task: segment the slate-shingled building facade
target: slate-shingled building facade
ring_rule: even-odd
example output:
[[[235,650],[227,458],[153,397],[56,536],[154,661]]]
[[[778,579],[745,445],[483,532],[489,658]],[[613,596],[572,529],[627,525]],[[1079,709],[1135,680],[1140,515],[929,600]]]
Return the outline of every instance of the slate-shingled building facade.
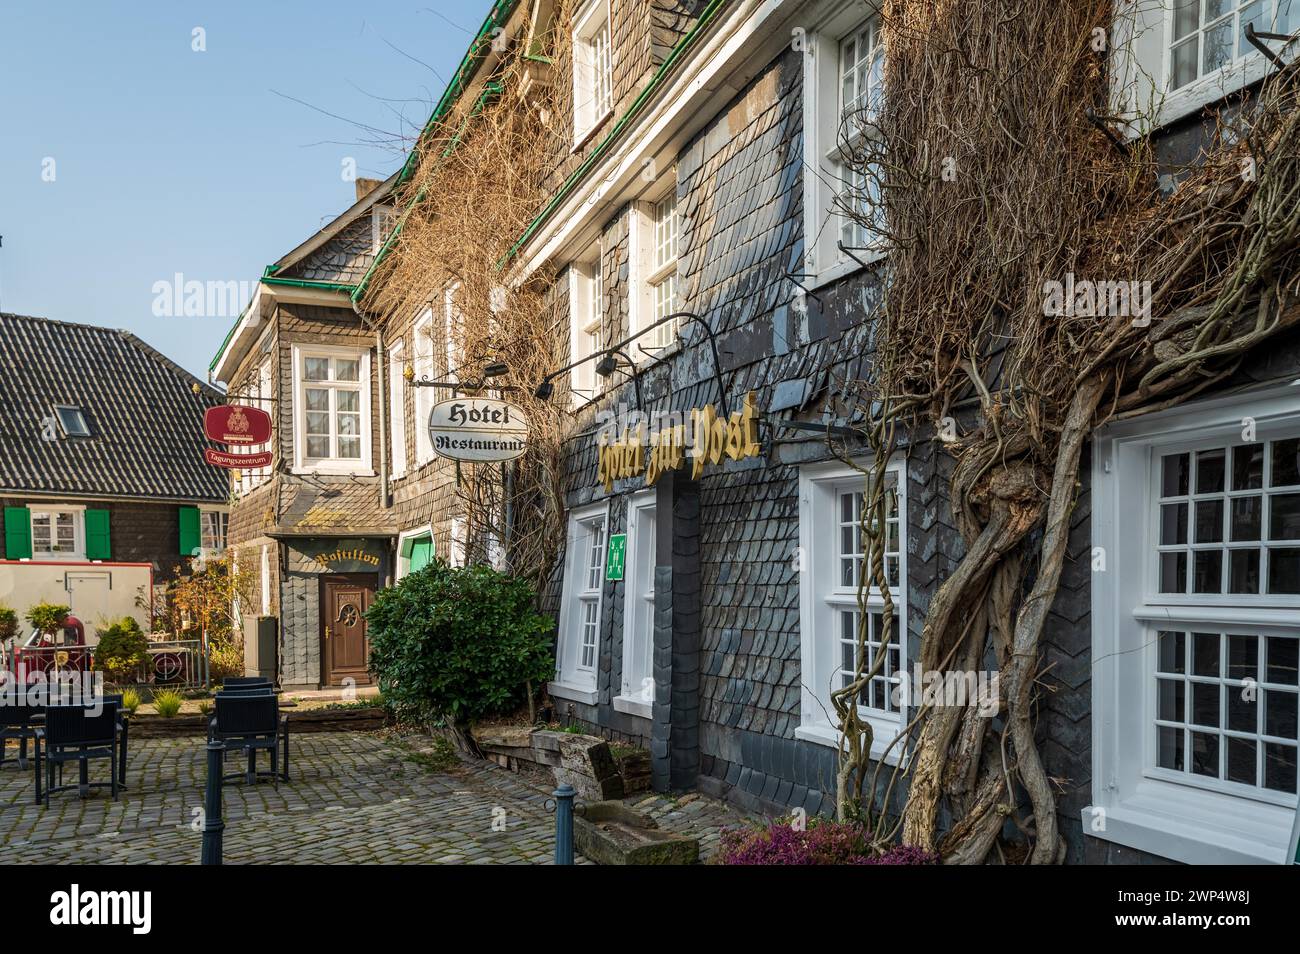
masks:
[[[223,401],[221,395],[127,331],[11,314],[0,314],[0,497],[4,552],[0,567],[0,602],[22,613],[42,599],[66,605],[85,622],[91,641],[105,621],[132,614],[148,632],[151,585],[164,585],[186,560],[202,550],[217,553],[223,548],[228,496],[224,475],[204,461],[203,413]]]
[[[640,476],[600,484],[595,427],[598,411],[635,406],[634,390],[618,376],[601,379],[580,366],[569,373],[576,418],[566,452],[567,544],[545,602],[558,619],[557,672],[549,690],[564,718],[650,748],[656,787],[701,789],[765,811],[832,811],[837,741],[827,696],[853,662],[845,652],[857,623],[854,522],[861,475],[830,458],[823,438],[796,425],[835,423],[837,383],[858,377],[869,346],[867,323],[879,299],[879,257],[835,205],[845,174],[836,154],[840,111],[876,91],[884,48],[876,4],[857,1],[675,3],[587,0],[575,6],[573,78],[572,149],[556,157],[553,200],[518,247],[514,269],[558,271],[557,296],[568,301],[570,361],[622,342],[639,364],[646,411],[683,413],[725,399],[734,411],[751,391],[762,416],[760,456],[708,467],[697,481],[676,470],[648,489]],[[1232,385],[1182,408],[1099,433],[1084,467],[1062,588],[1048,625],[1038,731],[1048,774],[1064,781],[1058,807],[1071,861],[1281,861],[1296,806],[1300,550],[1300,404],[1295,387],[1300,345],[1291,339],[1248,363]],[[925,440],[889,463],[894,500],[885,555],[902,624],[900,644],[872,648],[889,656],[886,674],[867,700],[879,752],[909,716],[892,698],[890,681],[916,657],[926,606],[964,549],[946,498],[953,462],[937,443]],[[1278,515],[1251,552],[1269,559],[1268,578],[1244,598],[1227,583],[1207,599],[1184,578],[1171,598],[1152,582],[1157,543],[1114,527],[1155,527],[1167,500],[1147,482],[1153,467],[1170,469],[1173,493],[1252,497]],[[1139,21],[1126,55],[1154,82],[1171,91],[1153,138],[1170,161],[1193,159],[1208,130],[1201,111],[1263,76],[1265,58],[1246,45],[1204,76],[1166,75],[1171,22],[1169,5],[1145,0],[1128,10]],[[1262,679],[1271,699],[1246,712],[1210,704],[1243,678]],[[699,315],[716,336],[720,362],[693,319],[669,333],[654,321],[678,310]],[[624,578],[605,580],[609,537],[626,533]],[[1238,433],[1242,414],[1268,424],[1250,445]],[[1092,546],[1103,542],[1112,556],[1105,573],[1090,572]],[[1239,476],[1214,484],[1215,460],[1240,462]],[[1206,486],[1178,484],[1178,469],[1203,468]],[[1198,669],[1195,652],[1227,660],[1221,669]],[[1202,699],[1193,709],[1174,709],[1165,699]]]
[[[514,275],[557,274],[554,295],[570,313],[559,347],[568,364],[620,344],[638,364],[645,411],[652,414],[755,403],[759,453],[707,466],[697,480],[678,469],[648,486],[642,476],[598,479],[598,415],[637,403],[622,376],[601,378],[590,361],[574,368],[553,400],[570,402],[575,422],[564,447],[567,542],[543,601],[557,619],[557,672],[548,689],[562,719],[648,747],[657,789],[698,789],[765,811],[832,812],[837,740],[827,695],[852,666],[861,474],[832,458],[815,428],[835,423],[840,383],[861,376],[871,315],[880,298],[880,256],[838,211],[837,131],[842,110],[876,91],[884,48],[876,4],[862,0],[712,0],[576,0],[571,23],[575,73],[550,80],[576,92],[554,166],[552,199],[509,260]],[[1071,861],[1279,861],[1295,814],[1300,590],[1300,457],[1297,341],[1285,341],[1245,367],[1234,384],[1181,409],[1127,422],[1097,435],[1083,470],[1062,587],[1048,625],[1038,732],[1048,773],[1065,786],[1057,803]],[[885,556],[899,618],[884,674],[866,701],[880,753],[910,713],[892,684],[916,657],[926,607],[963,552],[946,497],[953,462],[938,443],[920,440],[888,464],[892,501]],[[1154,537],[1164,508],[1249,498],[1278,516],[1252,545],[1263,580],[1248,597],[1226,590],[1204,599],[1187,587],[1170,597],[1155,585],[1162,546],[1178,560],[1177,546]],[[1144,0],[1127,8],[1143,21],[1132,51],[1148,76],[1172,89],[1155,140],[1170,155],[1194,156],[1205,131],[1198,110],[1221,99],[1227,72],[1166,76],[1169,5]],[[479,35],[517,39],[554,12],[549,3],[498,0]],[[439,521],[436,469],[407,476],[399,491],[423,509],[395,521]],[[1208,703],[1246,678],[1259,679],[1267,697],[1248,713]],[[1236,54],[1231,92],[1263,75],[1263,58],[1249,49]],[[462,63],[462,95],[477,95],[491,55]],[[606,579],[612,535],[625,535],[623,578]],[[423,409],[402,398],[401,428],[425,429]],[[1109,548],[1107,571],[1092,574],[1088,557],[1095,543]],[[1243,446],[1238,427],[1243,414],[1261,423],[1258,439]],[[879,607],[872,604],[869,632],[880,633]],[[1116,536],[1115,526],[1150,529]],[[1168,468],[1168,488],[1153,481]]]

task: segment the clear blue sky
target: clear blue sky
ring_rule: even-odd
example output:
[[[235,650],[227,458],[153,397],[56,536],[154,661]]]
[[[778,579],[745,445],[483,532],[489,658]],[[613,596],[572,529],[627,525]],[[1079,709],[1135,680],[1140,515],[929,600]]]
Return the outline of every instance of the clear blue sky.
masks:
[[[201,3],[176,0],[0,0],[0,310],[129,329],[202,378],[232,319],[224,317],[154,317],[154,284],[182,272],[187,280],[254,282],[263,269],[353,202],[354,184],[343,179],[343,160],[354,157],[358,175],[383,179],[401,164],[402,146],[367,142],[379,137],[347,120],[408,136],[423,123],[486,13],[491,0],[351,0],[210,0]],[[203,28],[206,51],[194,51],[194,29]],[[345,118],[332,118],[287,96]]]

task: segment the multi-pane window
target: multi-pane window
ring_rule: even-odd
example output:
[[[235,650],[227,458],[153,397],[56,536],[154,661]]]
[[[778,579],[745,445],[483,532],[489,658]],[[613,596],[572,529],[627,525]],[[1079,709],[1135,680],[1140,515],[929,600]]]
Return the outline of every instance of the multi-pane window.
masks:
[[[443,353],[444,359],[444,374],[448,380],[456,380],[456,376],[464,360],[464,354],[461,344],[465,330],[464,316],[457,301],[461,287],[459,281],[445,287],[443,295],[444,331]]]
[[[1093,719],[1094,785],[1084,820],[1099,837],[1186,863],[1276,863],[1281,859],[1295,816],[1300,698],[1300,558],[1300,420],[1293,387],[1282,386],[1207,400],[1109,425],[1093,435],[1090,548],[1092,699],[1103,701],[1105,717]]]
[[[575,52],[574,73],[574,115],[575,141],[581,141],[613,108],[613,84],[611,39],[608,0],[593,0],[575,16],[574,47]]]
[[[405,351],[404,341],[399,338],[391,346],[388,353],[388,420],[391,438],[392,473],[395,478],[404,475],[406,468],[406,438],[404,392],[405,382],[402,373]]]
[[[1154,671],[1155,767],[1201,782],[1211,780],[1268,792],[1297,792],[1297,715],[1300,709],[1297,663],[1300,635],[1254,624],[1253,613],[1272,605],[1291,606],[1300,592],[1300,439],[1290,432],[1247,443],[1221,441],[1158,451],[1153,460],[1154,580],[1157,595],[1192,602],[1180,615],[1202,621],[1152,627],[1158,646]],[[1214,613],[1222,606],[1235,604],[1230,625]]]
[[[822,15],[810,16],[805,24],[809,55],[804,60],[803,104],[804,126],[804,252],[801,270],[815,287],[837,279],[882,256],[886,250],[881,191],[882,167],[874,160],[879,138],[878,117],[884,94],[885,52],[881,18],[875,13],[862,17],[874,4],[845,2],[834,5]]]
[[[1218,446],[1161,455],[1159,465],[1158,592],[1167,594],[1300,595],[1300,438],[1286,437],[1254,443]]]
[[[654,702],[653,663],[653,650],[657,521],[654,491],[648,491],[629,501],[627,531],[624,594],[624,617],[621,695],[623,701],[638,704],[642,707]],[[645,715],[643,707],[638,714]]]
[[[681,241],[681,225],[675,188],[676,172],[669,175],[669,191],[656,201],[636,204],[631,219],[630,246],[630,278],[633,291],[629,298],[629,324],[637,338],[633,353],[638,357],[670,347],[677,341],[679,320],[657,322],[681,311],[679,292],[678,263]]]
[[[563,687],[584,692],[591,692],[595,686],[595,670],[599,654],[600,628],[607,518],[607,506],[601,506],[570,514],[566,546],[566,562],[562,602],[561,629],[557,659],[557,682]]]
[[[650,278],[653,298],[653,321],[659,321],[679,311],[677,263],[680,231],[676,193],[674,191],[655,204],[653,220],[653,272]],[[670,321],[655,327],[651,335],[650,346],[656,348],[669,347],[677,338],[677,321]]]
[[[571,373],[571,387],[575,395],[585,400],[593,399],[599,389],[599,379],[595,372],[596,360],[581,360],[592,357],[603,348],[602,330],[604,293],[601,250],[598,244],[594,261],[585,264],[575,263],[570,270],[571,346],[572,361],[576,363]]]
[[[225,545],[228,515],[225,511],[202,509],[200,513],[200,546],[205,551],[221,551],[225,549]]]
[[[306,455],[309,460],[338,459],[361,460],[361,415],[360,358],[306,356],[303,369],[306,434]]]
[[[832,158],[842,189],[839,199],[840,241],[848,249],[864,249],[873,243],[882,224],[880,217],[881,202],[878,171],[868,172],[845,156],[864,135],[869,135],[867,121],[879,106],[883,84],[884,48],[880,41],[880,21],[874,16],[848,34],[840,42],[838,63],[839,89],[838,116],[842,118],[834,148],[840,153]]]
[[[604,567],[604,516],[582,523],[584,537],[584,560],[583,587],[578,596],[581,624],[578,669],[584,671],[594,670],[598,644],[600,593]]]
[[[82,555],[83,550],[80,540],[81,511],[52,509],[46,510],[32,510],[30,512],[33,556],[65,559]]]
[[[880,26],[878,18],[873,17],[852,31],[841,40],[839,54],[840,98],[840,114],[848,119],[861,110],[873,110],[879,106],[883,77],[884,51],[880,39]]]
[[[296,435],[294,453],[296,466],[310,469],[353,473],[368,469],[370,462],[369,431],[369,355],[365,352],[346,352],[341,349],[320,348],[312,349],[294,346],[294,386]]]
[[[436,376],[434,325],[432,308],[426,308],[415,322],[413,337],[413,367],[414,377],[417,382],[435,380]],[[431,461],[435,456],[427,424],[435,397],[435,389],[428,387],[415,387],[414,392],[414,405],[417,466]]]
[[[1247,39],[1246,28],[1253,25],[1256,32],[1294,33],[1300,26],[1300,3],[1295,0],[1173,0],[1168,16],[1168,87],[1172,92],[1258,52]]]
[[[896,607],[886,636],[883,611],[883,597],[871,577],[868,528],[871,515],[864,512],[864,494],[861,481],[836,488],[836,532],[833,537],[839,585],[829,592],[825,601],[835,615],[839,645],[839,685],[844,688],[855,682],[859,672],[870,673],[883,653],[879,671],[861,692],[859,703],[866,708],[892,713],[899,710],[900,636]],[[892,594],[899,588],[899,512],[895,478],[889,474],[886,485],[886,513],[883,556],[886,578]],[[867,578],[867,614],[860,612],[857,596],[865,574]],[[858,644],[860,635],[863,640],[864,657],[859,659]]]
[[[831,694],[852,687],[861,677],[869,677],[856,696],[861,716],[875,728],[871,757],[893,760],[901,756],[896,740],[910,696],[905,631],[906,611],[902,463],[891,464],[882,474],[883,513],[871,508],[872,494],[868,475],[857,467],[838,463],[808,465],[800,470],[798,576],[800,593],[801,675],[800,725],[795,737],[834,746],[839,744],[839,728],[834,719]],[[876,555],[882,562],[884,588],[875,581],[872,566]]]
[[[1297,715],[1300,710],[1300,685],[1296,682],[1300,635],[1267,635],[1239,631],[1245,627],[1209,630],[1163,630],[1159,631],[1156,676],[1156,766],[1173,772],[1293,795],[1297,792]]]

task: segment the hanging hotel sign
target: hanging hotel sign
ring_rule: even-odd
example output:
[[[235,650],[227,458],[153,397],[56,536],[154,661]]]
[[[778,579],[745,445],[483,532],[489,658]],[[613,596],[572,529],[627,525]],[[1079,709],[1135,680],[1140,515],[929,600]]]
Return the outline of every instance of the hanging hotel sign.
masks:
[[[527,420],[519,408],[502,400],[486,398],[449,399],[435,404],[430,413],[428,427],[433,449],[438,456],[465,462],[499,462],[517,459],[525,452],[528,430]]]
[[[643,441],[641,428],[625,428],[618,440],[611,440],[608,432],[602,432],[598,440],[598,462],[597,481],[611,492],[615,480],[644,475],[645,484],[652,487],[664,472],[681,468],[689,459],[691,479],[699,479],[706,464],[718,465],[726,458],[734,460],[756,457],[761,453],[757,427],[758,419],[754,391],[744,397],[743,410],[732,413],[728,419],[720,416],[713,405],[690,409],[689,422],[659,428]]]
[[[271,440],[272,424],[270,415],[261,409],[238,405],[225,405],[208,408],[204,416],[204,432],[207,439],[229,445],[243,446],[266,443]]]

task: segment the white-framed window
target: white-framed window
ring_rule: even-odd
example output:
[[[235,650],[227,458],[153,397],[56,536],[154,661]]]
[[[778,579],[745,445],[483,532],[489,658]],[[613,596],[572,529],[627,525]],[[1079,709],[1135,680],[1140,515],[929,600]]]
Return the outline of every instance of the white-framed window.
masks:
[[[1093,466],[1093,805],[1084,810],[1085,833],[1181,861],[1235,863],[1282,860],[1296,807],[1300,652],[1300,406],[1294,386],[1258,394],[1207,401],[1111,426],[1097,435]]]
[[[606,533],[608,521],[608,504],[603,503],[570,513],[566,543],[565,564],[557,655],[556,681],[550,687],[551,695],[594,703],[601,631]]]
[[[1253,24],[1255,31],[1294,35],[1300,28],[1300,3],[1295,0],[1142,0],[1118,6],[1112,47],[1118,56],[1113,73],[1118,111],[1135,119],[1133,131],[1139,133],[1186,116],[1262,78],[1274,66],[1246,38],[1246,27]],[[1265,40],[1265,46],[1284,59],[1293,59],[1298,45]]]
[[[261,547],[260,560],[260,588],[261,616],[270,616],[272,608],[272,598],[271,549],[270,545],[265,544]]]
[[[653,489],[632,496],[629,502],[624,574],[624,588],[622,670],[620,694],[612,701],[616,710],[650,718],[655,695],[653,673],[653,653],[656,551],[656,494]]]
[[[875,5],[851,0],[828,5],[807,30],[804,91],[805,141],[804,199],[805,225],[805,271],[814,287],[837,279],[884,255],[881,239],[861,221],[880,221],[879,176],[867,174],[847,159],[870,133],[869,118],[881,100],[883,85],[884,52],[879,12],[863,13]],[[841,243],[852,255],[840,250]]]
[[[463,337],[464,333],[464,316],[458,303],[458,298],[461,288],[460,282],[453,282],[443,289],[443,347],[442,352],[444,359],[443,371],[445,379],[449,381],[456,381],[458,373],[464,361]]]
[[[393,478],[399,478],[405,474],[407,467],[407,453],[404,391],[407,385],[402,373],[405,356],[405,342],[400,337],[391,343],[388,352],[388,420],[390,431],[391,467]]]
[[[604,346],[602,333],[604,295],[601,244],[597,243],[593,259],[586,261],[575,261],[569,268],[571,362],[576,362],[594,355]],[[577,403],[592,400],[600,391],[600,378],[595,372],[596,360],[589,360],[571,369],[570,388]]]
[[[449,567],[466,567],[468,558],[468,523],[466,517],[452,517],[450,521],[449,546],[447,560]]]
[[[85,541],[84,506],[68,504],[28,504],[31,526],[32,559],[37,560],[85,560]]]
[[[576,14],[573,40],[574,60],[574,72],[573,81],[575,148],[613,111],[612,54],[609,6],[608,0],[589,0]]]
[[[380,203],[371,208],[371,228],[372,252],[377,254],[393,229],[396,222],[396,211],[391,204]]]
[[[436,357],[438,340],[434,336],[434,315],[432,307],[426,307],[416,319],[413,334],[413,368],[415,381],[436,381],[438,363]],[[435,455],[431,437],[428,430],[429,415],[436,400],[435,389],[428,387],[416,387],[414,395],[416,465],[420,466],[433,460]]]
[[[908,702],[907,661],[905,650],[906,593],[902,582],[906,579],[903,463],[897,460],[886,469],[885,569],[893,608],[892,619],[886,621],[884,597],[873,584],[868,588],[864,614],[858,589],[863,573],[869,571],[866,534],[863,525],[867,478],[859,469],[838,462],[804,466],[800,472],[800,615],[802,682],[801,716],[795,737],[837,746],[838,730],[834,723],[830,694],[854,683],[858,666],[857,647],[859,632],[864,631],[865,659],[861,660],[863,673],[871,670],[880,656],[884,657],[881,668],[858,699],[861,714],[875,729],[871,756],[896,762],[902,754],[897,746],[885,753],[898,734]]]
[[[225,550],[229,515],[227,508],[202,507],[199,511],[200,517],[200,547],[203,552],[208,553],[219,554]]]
[[[325,473],[371,473],[370,355],[368,350],[321,346],[293,345],[295,441],[295,470]]]
[[[675,321],[653,326],[656,321],[680,311],[678,264],[681,232],[674,173],[669,176],[668,191],[657,200],[635,203],[630,211],[629,260],[631,264],[629,309],[632,332],[647,331],[632,345],[632,354],[635,360],[676,345],[679,323]]]
[[[268,399],[272,398],[272,375],[271,360],[268,355],[259,365],[248,384],[243,390],[246,405],[270,414],[274,423],[276,419],[276,404]],[[239,470],[239,490],[242,496],[265,482],[271,474],[271,466],[257,468],[248,468]],[[248,447],[248,453],[257,453],[271,450],[272,445],[270,441]]]

